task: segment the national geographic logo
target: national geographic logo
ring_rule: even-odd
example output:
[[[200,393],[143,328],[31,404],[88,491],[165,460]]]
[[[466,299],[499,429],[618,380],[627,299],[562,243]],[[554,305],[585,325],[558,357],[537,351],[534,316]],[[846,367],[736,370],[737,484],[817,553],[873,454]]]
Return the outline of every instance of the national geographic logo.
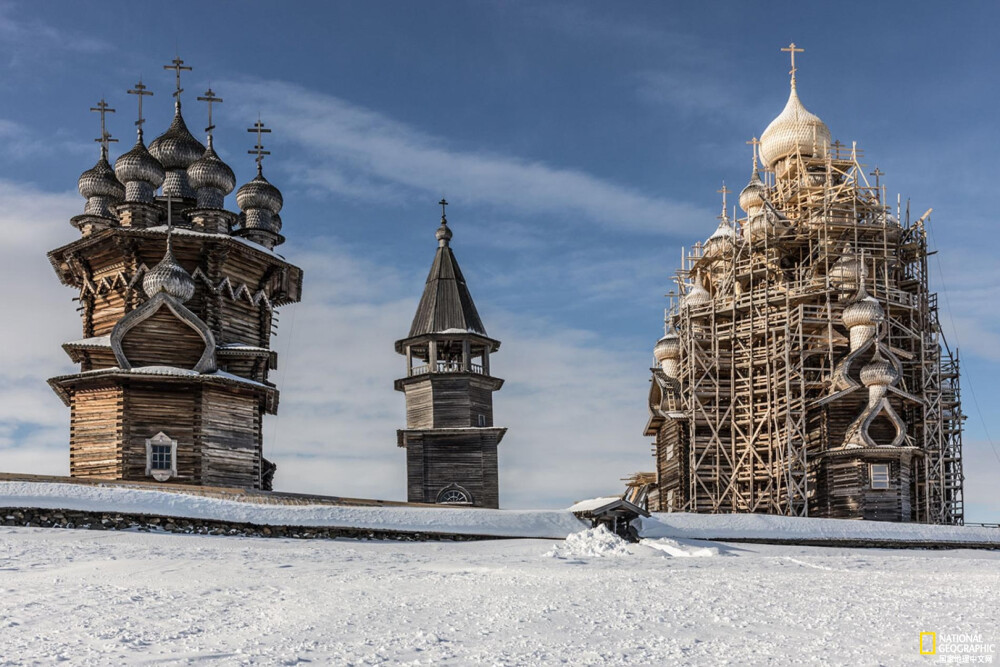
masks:
[[[978,633],[941,633],[940,638],[936,632],[919,632],[919,651],[920,655],[936,656],[938,663],[961,664],[993,664],[997,645],[990,641],[984,641],[983,635]]]

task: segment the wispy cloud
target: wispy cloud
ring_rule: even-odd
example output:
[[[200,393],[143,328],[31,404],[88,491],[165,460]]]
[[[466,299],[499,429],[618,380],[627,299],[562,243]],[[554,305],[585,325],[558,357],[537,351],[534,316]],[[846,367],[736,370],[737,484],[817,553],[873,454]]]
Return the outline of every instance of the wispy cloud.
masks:
[[[0,52],[7,52],[13,64],[33,62],[33,56],[39,53],[50,53],[54,51],[88,54],[106,53],[113,50],[113,46],[110,42],[77,32],[64,30],[36,19],[22,18],[14,3],[4,2],[0,4]]]
[[[374,111],[360,107],[344,100],[287,83],[274,81],[239,81],[225,83],[227,89],[236,91],[234,98],[257,102],[269,110],[269,121],[280,126],[304,152],[305,165],[299,174],[308,177],[309,186],[360,199],[460,191],[467,200],[516,212],[540,214],[622,230],[667,233],[675,232],[706,217],[706,211],[689,203],[646,194],[625,185],[603,180],[578,169],[560,167],[512,155],[452,146],[446,138],[433,136]],[[257,106],[246,104],[235,107],[244,116]]]

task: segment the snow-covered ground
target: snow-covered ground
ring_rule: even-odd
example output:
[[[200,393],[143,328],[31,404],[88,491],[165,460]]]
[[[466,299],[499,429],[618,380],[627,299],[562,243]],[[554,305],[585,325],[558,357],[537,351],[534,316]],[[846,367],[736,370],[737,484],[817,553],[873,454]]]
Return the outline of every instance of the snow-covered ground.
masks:
[[[55,483],[0,481],[0,507],[23,507],[129,513],[216,520],[269,526],[354,527],[378,530],[454,533],[494,536],[550,538],[561,539],[587,526],[567,510],[492,510],[475,508],[441,507],[303,505],[258,504],[220,498],[147,489]]]
[[[265,539],[0,527],[0,664],[51,664],[61,660],[84,665],[157,664],[267,665],[282,664],[352,665],[373,664],[494,665],[844,664],[926,664],[937,658],[918,655],[919,632],[956,633],[978,633],[986,643],[1000,641],[1000,552],[872,550],[711,543],[666,537],[627,547],[602,531],[590,531],[565,542],[518,540],[457,543],[419,543]]]

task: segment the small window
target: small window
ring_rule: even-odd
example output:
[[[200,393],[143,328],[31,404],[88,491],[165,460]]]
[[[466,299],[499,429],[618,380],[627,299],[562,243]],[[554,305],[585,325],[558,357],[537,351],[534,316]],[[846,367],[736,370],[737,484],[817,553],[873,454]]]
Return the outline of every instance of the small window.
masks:
[[[480,427],[484,427],[488,424],[487,423],[486,415],[482,414],[478,414],[478,424]]]
[[[672,512],[674,508],[674,489],[668,489],[666,496],[666,509],[668,512]]]
[[[889,464],[870,464],[871,488],[884,490],[890,488]]]
[[[665,448],[665,459],[668,460],[672,459],[674,455],[674,443],[668,443]]]
[[[177,441],[172,439],[161,431],[153,437],[146,440],[146,475],[151,476],[158,481],[164,482],[177,475],[177,465],[176,461],[177,455]]]
[[[473,502],[471,495],[467,490],[457,484],[453,483],[440,491],[435,501],[440,504],[461,505],[471,505]]]
[[[169,471],[171,468],[171,446],[157,444],[152,446],[151,459],[151,470],[164,470]]]

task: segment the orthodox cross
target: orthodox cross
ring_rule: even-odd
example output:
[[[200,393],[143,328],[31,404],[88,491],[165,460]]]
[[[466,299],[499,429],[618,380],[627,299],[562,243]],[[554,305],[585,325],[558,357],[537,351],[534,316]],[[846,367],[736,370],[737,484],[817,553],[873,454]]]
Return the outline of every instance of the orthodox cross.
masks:
[[[212,107],[213,103],[222,103],[224,99],[216,97],[213,91],[209,88],[204,95],[197,97],[198,101],[206,102],[208,106],[208,126],[205,130],[210,136],[215,127],[212,121]]]
[[[744,142],[748,145],[752,145],[753,149],[753,162],[754,168],[757,168],[758,152],[758,147],[761,143],[755,135],[750,141]]]
[[[110,134],[106,129],[106,113],[114,113],[115,109],[109,107],[103,97],[96,107],[91,107],[89,111],[99,112],[101,117],[101,137],[94,140],[100,142],[102,147],[102,151],[106,157],[109,143],[118,141],[117,139],[113,139]]]
[[[793,83],[795,80],[795,76],[797,69],[795,66],[795,54],[804,52],[803,48],[797,48],[794,42],[791,42],[789,46],[780,49],[781,51],[790,53],[791,59],[791,68],[790,73]]]
[[[443,197],[438,203],[442,208],[442,222],[446,224],[446,207],[449,203]]]
[[[725,185],[723,180],[722,188],[716,192],[723,194],[722,195],[722,214],[721,219],[725,219],[726,215],[727,203],[727,194],[731,192]]]
[[[265,151],[262,142],[262,133],[271,133],[270,129],[266,128],[259,118],[252,128],[248,128],[248,132],[257,133],[257,141],[253,149],[249,150],[247,154],[256,154],[256,161],[259,173],[261,170],[263,157],[270,154],[270,151]]]
[[[140,77],[139,83],[135,84],[135,88],[127,90],[128,94],[136,95],[138,99],[138,118],[135,124],[139,129],[140,133],[142,130],[142,126],[145,121],[142,115],[143,97],[146,96],[151,96],[155,93],[147,90],[147,86],[144,85]]]
[[[869,174],[875,177],[876,181],[876,189],[879,190],[880,188],[880,176],[886,174],[880,170],[878,166],[876,166],[875,170]]]
[[[184,61],[178,57],[171,61],[172,64],[162,66],[166,70],[174,70],[176,79],[176,89],[173,95],[179,101],[180,92],[183,92],[180,81],[180,75],[181,71],[192,71],[192,67],[188,66],[183,66]]]

